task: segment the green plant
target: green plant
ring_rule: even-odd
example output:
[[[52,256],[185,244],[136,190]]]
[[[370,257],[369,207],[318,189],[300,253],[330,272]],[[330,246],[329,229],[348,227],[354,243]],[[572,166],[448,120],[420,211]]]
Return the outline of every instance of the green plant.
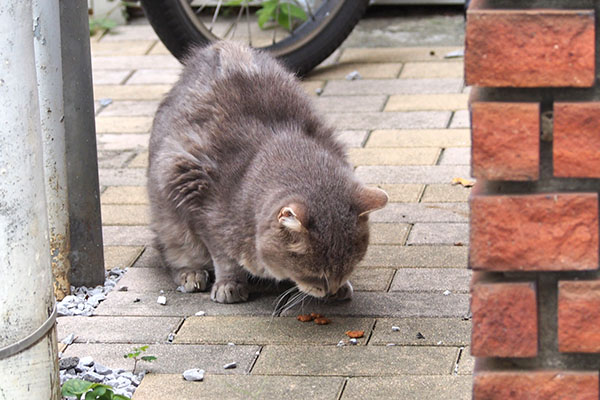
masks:
[[[142,356],[140,357],[141,354],[147,350],[149,346],[145,344],[145,346],[138,347],[134,347],[132,351],[124,355],[124,358],[133,358],[134,360],[134,364],[132,372],[135,374],[136,366],[137,368],[137,363],[140,361],[151,362],[157,359],[157,357],[153,356]]]
[[[261,29],[265,29],[265,24],[270,21],[274,21],[286,30],[291,31],[294,23],[298,19],[306,22],[307,16],[304,10],[300,7],[298,5],[287,2],[281,2],[281,0],[266,0],[261,3],[260,8],[256,13],[258,17],[258,24]],[[247,4],[249,0],[231,0],[224,4],[230,6],[238,6]]]
[[[84,400],[130,400],[128,397],[114,393],[112,387],[98,383],[94,383],[78,379],[72,379],[65,382],[62,387],[61,392],[62,396],[67,397],[75,397],[80,400],[85,393]]]
[[[117,26],[117,22],[110,18],[110,15],[117,10],[121,10],[126,19],[127,15],[126,7],[140,7],[140,5],[134,2],[123,0],[107,0],[111,2],[116,1],[117,4],[107,12],[107,14],[102,18],[97,18],[93,16],[94,9],[92,8],[89,9],[90,16],[89,19],[89,30],[91,36],[101,30],[108,31]]]

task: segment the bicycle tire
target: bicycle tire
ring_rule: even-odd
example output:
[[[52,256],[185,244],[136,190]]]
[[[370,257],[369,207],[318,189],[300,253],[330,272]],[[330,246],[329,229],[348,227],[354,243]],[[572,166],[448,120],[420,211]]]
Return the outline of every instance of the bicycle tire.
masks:
[[[300,26],[298,37],[291,39],[287,38],[273,45],[261,48],[270,52],[284,63],[290,70],[298,75],[303,76],[324,60],[338,48],[351,32],[365,12],[370,0],[336,0],[331,2],[332,10],[335,6],[335,14],[326,21],[319,23],[308,21]],[[180,61],[184,59],[191,45],[209,45],[213,40],[200,32],[182,4],[180,0],[142,0],[142,7],[152,27],[168,50]]]

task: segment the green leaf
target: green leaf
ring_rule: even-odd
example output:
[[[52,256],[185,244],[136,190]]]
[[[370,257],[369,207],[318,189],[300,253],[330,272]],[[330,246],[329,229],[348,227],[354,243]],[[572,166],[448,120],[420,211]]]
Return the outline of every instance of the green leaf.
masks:
[[[145,351],[150,347],[147,345],[145,345],[141,347],[140,346],[139,350],[144,351]]]
[[[142,356],[141,359],[142,360],[144,361],[151,362],[157,359],[157,357],[153,356]]]
[[[258,15],[258,24],[261,29],[264,29],[264,24],[270,20],[275,18],[276,11],[278,3],[278,0],[270,0],[262,3],[261,6],[262,8],[255,13]]]
[[[78,398],[84,393],[90,389],[94,385],[93,383],[78,379],[73,379],[66,381],[63,385],[61,390],[61,394],[65,397],[72,396],[77,396]]]
[[[245,0],[230,0],[223,4],[225,6],[238,6],[242,4]]]
[[[286,3],[281,6],[282,11],[287,14],[291,15],[291,16],[304,21],[308,18],[305,12],[302,8],[297,6],[297,5],[289,3]]]
[[[85,400],[96,400],[101,396],[103,396],[106,392],[106,388],[102,387],[103,386],[99,386],[97,387],[96,387],[85,395]]]
[[[282,10],[281,8],[277,17],[277,23],[284,28],[289,31],[291,30],[291,26],[292,18],[287,15],[283,10],[283,7]]]
[[[112,400],[129,400],[131,399],[122,395],[117,394],[113,394]]]

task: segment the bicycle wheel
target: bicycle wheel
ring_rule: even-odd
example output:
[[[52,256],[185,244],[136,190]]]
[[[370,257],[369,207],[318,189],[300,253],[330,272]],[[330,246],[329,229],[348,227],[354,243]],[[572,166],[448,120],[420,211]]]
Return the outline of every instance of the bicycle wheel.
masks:
[[[287,14],[289,20],[288,29],[274,20],[259,28],[257,13],[262,1],[241,1],[239,6],[227,6],[232,1],[216,0],[142,0],[142,5],[151,25],[161,40],[173,55],[179,59],[184,58],[190,45],[205,45],[217,40],[223,39],[244,41],[251,46],[269,51],[298,75],[304,75],[326,58],[345,40],[366,10],[369,0],[291,0],[290,4],[303,9],[305,13],[305,20]],[[277,2],[276,14],[288,3]]]

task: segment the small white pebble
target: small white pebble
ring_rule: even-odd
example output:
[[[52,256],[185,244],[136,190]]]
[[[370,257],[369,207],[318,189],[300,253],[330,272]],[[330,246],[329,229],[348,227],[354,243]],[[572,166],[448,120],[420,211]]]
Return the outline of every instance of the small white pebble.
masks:
[[[345,79],[349,81],[361,79],[363,78],[357,70],[355,70],[346,75]]]
[[[204,311],[199,311],[195,313],[195,316],[205,316],[206,314],[206,312]]]
[[[237,367],[237,363],[236,362],[233,362],[226,364],[222,367],[225,369],[233,369]]]
[[[400,327],[396,326],[392,326],[392,331],[396,331],[394,332],[400,331]]]
[[[228,346],[235,346],[235,343],[231,342],[227,343]]]
[[[451,291],[447,290],[446,289],[443,293],[444,296],[447,296],[451,294]]]
[[[159,292],[160,294],[164,294],[164,290],[160,290]]]
[[[317,95],[321,95],[323,91],[323,89],[321,88],[317,88],[316,90],[315,88],[315,92]]]
[[[350,344],[352,345],[356,345],[358,343],[357,339],[353,338],[349,339]]]
[[[341,347],[345,346],[345,342],[342,340],[341,340],[337,343],[337,347]]]
[[[394,343],[389,343],[385,345],[389,347],[390,346],[396,346],[396,344]]]
[[[261,355],[260,354],[260,351],[256,351],[255,354],[257,356]]]
[[[183,372],[183,376],[185,380],[190,381],[202,381],[204,377],[205,371],[202,369],[190,369]]]
[[[66,337],[61,340],[61,343],[68,345],[72,344],[75,338],[75,334],[73,332]]]
[[[161,305],[166,305],[167,300],[165,296],[159,296],[157,300],[157,303]]]
[[[437,345],[439,345],[443,344],[443,341],[439,341],[438,340]]]

